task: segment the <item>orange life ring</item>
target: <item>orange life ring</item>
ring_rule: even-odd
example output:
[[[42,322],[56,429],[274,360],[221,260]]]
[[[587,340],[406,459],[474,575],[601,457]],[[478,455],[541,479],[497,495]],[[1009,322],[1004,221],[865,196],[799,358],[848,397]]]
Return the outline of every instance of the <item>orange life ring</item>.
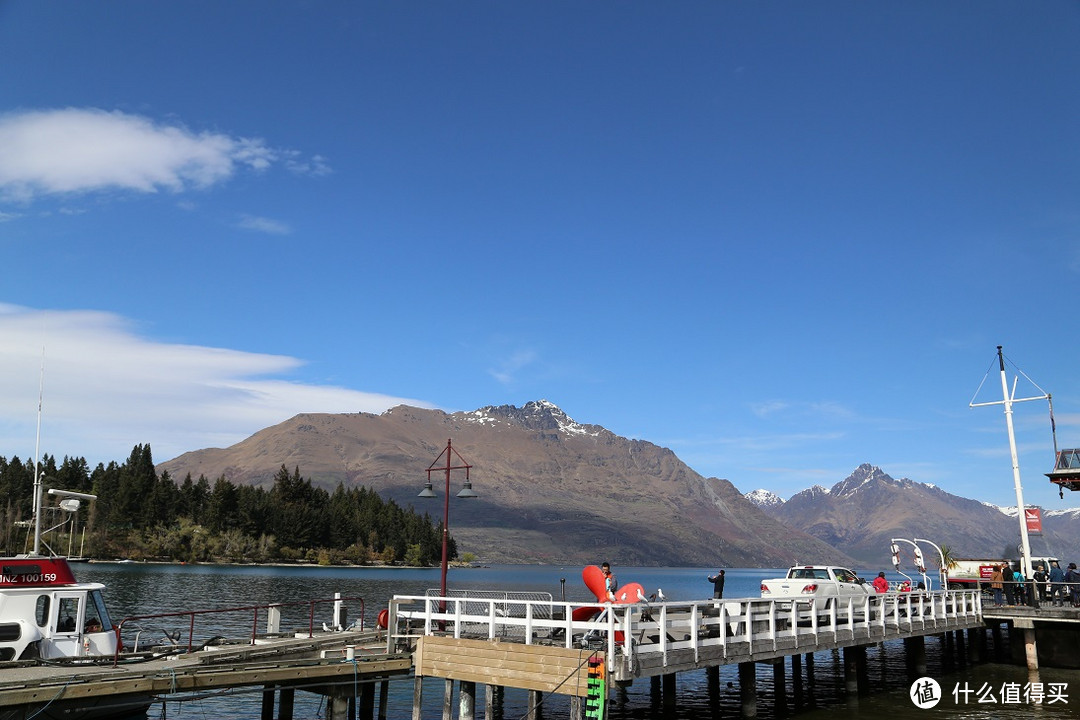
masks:
[[[377,627],[384,629],[388,628],[388,624],[389,614],[388,609],[381,609],[377,616]]]

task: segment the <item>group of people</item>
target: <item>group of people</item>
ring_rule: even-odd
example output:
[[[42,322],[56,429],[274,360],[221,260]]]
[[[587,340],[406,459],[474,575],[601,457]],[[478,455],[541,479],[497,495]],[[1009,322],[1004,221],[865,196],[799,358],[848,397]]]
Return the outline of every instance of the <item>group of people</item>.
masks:
[[[1021,569],[1014,570],[1009,563],[1003,563],[994,569],[990,579],[990,585],[996,606],[1033,604],[1037,600],[1041,603],[1049,601],[1055,606],[1062,606],[1067,602],[1074,607],[1080,607],[1080,573],[1075,562],[1070,563],[1064,572],[1055,559],[1048,570],[1040,563],[1032,573],[1031,583],[1024,576]]]

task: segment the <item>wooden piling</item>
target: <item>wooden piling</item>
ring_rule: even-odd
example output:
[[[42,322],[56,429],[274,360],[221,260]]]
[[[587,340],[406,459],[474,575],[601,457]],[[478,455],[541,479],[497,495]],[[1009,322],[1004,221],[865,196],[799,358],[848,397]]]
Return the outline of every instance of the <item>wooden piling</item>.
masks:
[[[542,705],[543,695],[540,691],[534,690],[529,690],[528,695],[528,709],[524,720],[541,720],[542,714]]]
[[[413,691],[412,720],[422,720],[422,713],[423,677],[418,675],[414,677]]]
[[[356,712],[358,720],[373,720],[374,710],[374,685],[370,683],[363,683],[358,688],[354,688],[354,692],[359,691],[359,697],[353,697],[353,703],[356,707]]]
[[[443,720],[453,720],[453,695],[454,681],[448,677],[444,682],[443,708],[443,712],[442,716]]]
[[[927,671],[925,645],[925,641],[922,636],[918,636],[904,639],[904,644],[907,654],[906,663],[909,670],[909,675],[915,678],[925,676]]]
[[[261,710],[261,720],[274,720],[275,694],[275,685],[265,685],[262,693]]]
[[[802,664],[802,655],[798,654],[791,655],[791,671],[793,696],[793,701],[796,708],[802,707],[803,702],[803,687]]]
[[[387,720],[388,691],[389,687],[389,680],[383,680],[379,683],[378,700],[378,709],[377,714],[378,720]]]
[[[867,664],[867,646],[858,646],[853,648],[855,652],[857,691],[859,696],[869,695],[870,689],[869,678]]]
[[[278,720],[293,720],[295,690],[290,687],[281,687],[279,693],[278,716]]]
[[[501,720],[503,716],[503,708],[505,688],[499,685],[487,684],[485,696],[485,720]]]
[[[738,665],[741,705],[740,714],[742,718],[757,718],[756,685],[756,664],[752,662],[743,662]]]
[[[842,648],[842,661],[845,692],[850,697],[856,696],[858,692],[857,663],[857,648],[854,646]]]
[[[677,704],[676,682],[677,676],[675,673],[669,673],[662,676],[663,696],[663,710],[666,716],[673,715]]]
[[[466,681],[459,682],[459,720],[474,720],[475,712],[475,695],[476,687],[474,682]]]
[[[780,657],[773,661],[772,665],[774,690],[775,714],[780,715],[786,714],[787,705],[786,676],[785,657]]]
[[[327,720],[349,720],[352,713],[350,713],[350,698],[339,694],[335,693],[328,696],[327,703]]]

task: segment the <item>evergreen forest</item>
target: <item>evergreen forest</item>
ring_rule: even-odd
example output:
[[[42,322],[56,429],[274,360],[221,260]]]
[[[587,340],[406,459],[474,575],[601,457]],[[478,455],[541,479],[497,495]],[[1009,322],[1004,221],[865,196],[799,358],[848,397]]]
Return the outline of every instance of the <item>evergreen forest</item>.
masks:
[[[41,530],[59,527],[46,535],[40,552],[101,558],[181,562],[298,562],[323,564],[400,564],[426,567],[441,562],[442,525],[410,508],[404,509],[367,488],[339,486],[331,493],[282,465],[269,488],[233,484],[221,476],[212,483],[202,476],[177,483],[167,472],[157,475],[149,444],[135,446],[125,463],[99,464],[91,471],[85,459],[65,457],[58,466],[54,456],[44,456],[40,465],[44,509]],[[33,544],[32,511],[34,462],[0,457],[0,556],[29,552]],[[50,487],[98,496],[71,514],[57,508],[57,499],[46,494]],[[448,540],[448,558],[457,557],[453,538]]]

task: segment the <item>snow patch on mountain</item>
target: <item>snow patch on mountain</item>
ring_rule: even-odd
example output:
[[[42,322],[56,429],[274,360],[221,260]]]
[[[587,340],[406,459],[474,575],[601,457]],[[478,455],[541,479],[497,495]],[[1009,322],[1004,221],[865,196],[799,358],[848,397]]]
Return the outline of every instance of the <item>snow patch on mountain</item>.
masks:
[[[512,405],[489,406],[467,413],[463,413],[465,420],[471,423],[483,425],[493,425],[500,422],[522,426],[534,430],[548,431],[553,430],[569,435],[596,437],[601,435],[602,427],[577,423],[556,405],[545,399],[530,401],[520,408]]]
[[[784,503],[784,499],[778,495],[770,491],[763,489],[758,489],[747,493],[743,496],[756,506],[764,508],[770,508],[779,506]]]

